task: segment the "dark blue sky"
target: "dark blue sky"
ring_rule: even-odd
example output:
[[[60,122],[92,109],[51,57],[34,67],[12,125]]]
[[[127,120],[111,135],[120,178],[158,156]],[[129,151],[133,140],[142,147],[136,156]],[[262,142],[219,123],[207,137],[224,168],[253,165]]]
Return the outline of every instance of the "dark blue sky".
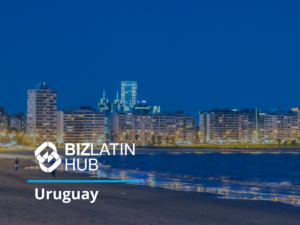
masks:
[[[120,89],[120,80],[137,80],[139,99],[145,99],[150,103],[161,106],[163,110],[175,110],[180,108],[197,117],[198,111],[215,107],[226,108],[277,108],[288,109],[299,105],[300,57],[300,1],[294,1],[164,1],[73,1],[1,1],[0,6],[0,106],[11,112],[26,111],[26,89],[33,88],[36,83],[45,81],[58,91],[58,108],[70,106],[89,105],[95,108],[104,88],[110,99],[115,98],[116,91]]]

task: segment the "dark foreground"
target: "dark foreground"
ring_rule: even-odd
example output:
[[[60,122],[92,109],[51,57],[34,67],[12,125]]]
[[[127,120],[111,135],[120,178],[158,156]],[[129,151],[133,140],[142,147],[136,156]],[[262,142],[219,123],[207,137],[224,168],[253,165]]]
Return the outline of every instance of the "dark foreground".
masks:
[[[35,166],[33,151],[0,151],[0,224],[81,224],[186,224],[271,224],[300,224],[300,209],[292,206],[273,202],[220,199],[208,194],[175,191],[139,186],[122,184],[29,184],[26,180],[43,179],[51,179],[51,175],[38,170],[25,170],[24,167]],[[94,205],[87,201],[80,200],[65,204],[60,200],[35,200],[35,188],[56,191],[75,190],[100,191]],[[87,179],[87,175],[57,172],[57,179]],[[14,171],[14,159],[17,155],[20,160],[19,172]]]

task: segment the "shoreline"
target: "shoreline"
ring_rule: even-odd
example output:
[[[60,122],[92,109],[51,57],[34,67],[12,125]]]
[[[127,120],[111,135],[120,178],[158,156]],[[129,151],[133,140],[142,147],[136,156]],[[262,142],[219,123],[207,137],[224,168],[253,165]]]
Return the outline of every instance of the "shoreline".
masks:
[[[300,208],[281,203],[262,201],[237,200],[217,198],[213,194],[167,190],[167,189],[133,185],[121,184],[57,184],[53,183],[35,184],[27,183],[27,180],[42,179],[52,179],[51,174],[46,174],[39,170],[33,169],[25,170],[24,167],[35,166],[34,157],[31,151],[11,151],[1,152],[0,159],[0,179],[3,181],[0,186],[1,207],[0,214],[2,224],[39,224],[43,223],[74,224],[182,224],[278,224],[299,224],[300,216]],[[45,188],[45,190],[84,190],[99,191],[98,197],[95,203],[91,204],[85,201],[71,201],[71,203],[65,204],[60,201],[51,200],[36,200],[34,194],[35,188]],[[57,172],[57,179],[87,179],[86,174],[62,172]],[[18,156],[20,160],[19,171],[14,171],[13,159]]]
[[[300,153],[300,149],[286,148],[288,149],[280,148],[271,148],[273,149],[257,148],[246,149],[240,148],[226,148],[225,150],[220,148],[210,148],[188,147],[176,147],[172,148],[168,147],[169,148],[161,147],[148,148],[140,147],[136,147],[135,150],[137,151],[154,153],[155,152],[177,152],[175,151],[182,152],[187,151],[191,152],[195,152],[216,153],[222,153],[226,152],[239,153],[253,153],[257,152],[264,153]],[[0,148],[0,153],[2,152],[6,152],[27,151],[35,151],[36,149],[37,148],[27,149],[16,149],[4,148]],[[64,151],[64,148],[58,147],[57,150],[60,151]],[[93,150],[101,151],[101,148],[94,148]],[[116,151],[120,152],[120,149],[116,147]],[[112,147],[107,149],[111,152],[112,151]],[[90,152],[89,148],[86,152]]]
[[[175,151],[181,152],[185,151],[196,152],[216,153],[232,152],[233,153],[251,153],[255,152],[270,153],[300,153],[300,149],[264,149],[258,148],[248,149],[244,149],[226,148],[225,150],[220,148],[211,148],[213,149],[207,148],[192,148],[194,147],[188,148],[183,147],[177,148],[171,148],[173,149],[167,148],[141,148],[137,147],[136,150],[143,151],[147,151],[152,152],[150,151],[157,152],[177,152]]]

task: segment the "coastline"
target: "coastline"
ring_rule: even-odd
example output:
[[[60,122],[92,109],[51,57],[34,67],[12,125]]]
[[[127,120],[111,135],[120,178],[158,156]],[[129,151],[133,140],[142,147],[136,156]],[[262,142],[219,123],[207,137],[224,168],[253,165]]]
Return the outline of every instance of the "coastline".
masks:
[[[300,148],[232,148],[234,147],[220,148],[219,147],[213,148],[202,147],[196,146],[198,147],[191,147],[185,146],[183,147],[135,147],[136,151],[149,152],[174,152],[178,151],[179,152],[187,151],[194,152],[203,152],[210,153],[208,152],[217,153],[227,152],[240,153],[251,153],[255,152],[272,153],[300,153]],[[33,151],[38,147],[34,147],[27,149],[13,149],[5,147],[0,147],[0,154],[1,152],[22,151]],[[57,147],[58,151],[64,151],[64,148],[60,147]],[[112,151],[112,147],[108,145],[108,149],[111,153]],[[101,148],[95,147],[94,146],[94,150],[101,150]],[[120,151],[120,148],[116,148],[116,150]],[[90,152],[89,148],[86,152]],[[81,150],[83,149],[82,147]]]
[[[182,147],[172,148],[158,147],[142,148],[138,147],[137,146],[136,151],[151,152],[177,152],[175,151],[182,152],[195,152],[216,153],[222,153],[226,152],[239,153],[254,153],[258,152],[263,153],[300,153],[300,149],[298,148],[293,149],[291,148],[286,149],[282,148],[263,149],[259,148],[253,148],[249,149],[245,148],[226,148],[225,150],[221,148],[209,148],[189,147]]]
[[[148,224],[261,224],[299,224],[300,216],[300,208],[281,203],[262,201],[237,200],[216,198],[211,194],[166,190],[166,189],[124,184],[56,184],[52,183],[36,184],[27,183],[27,180],[40,179],[52,179],[51,174],[46,174],[39,170],[23,168],[35,165],[32,151],[11,151],[0,151],[0,176],[2,182],[0,186],[0,217],[3,224],[39,224],[43,223],[54,224]],[[45,190],[90,190],[99,192],[96,202],[92,204],[86,201],[73,201],[67,204],[52,199],[39,201],[35,199],[35,188],[45,188]],[[87,179],[86,174],[62,172],[57,172],[57,179]],[[20,161],[19,171],[14,171],[13,161],[14,157],[19,157]]]

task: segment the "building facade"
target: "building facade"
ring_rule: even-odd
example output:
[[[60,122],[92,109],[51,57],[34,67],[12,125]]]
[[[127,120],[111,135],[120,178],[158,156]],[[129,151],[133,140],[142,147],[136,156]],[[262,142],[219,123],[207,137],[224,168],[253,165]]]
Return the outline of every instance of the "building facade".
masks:
[[[232,142],[241,143],[250,142],[257,143],[262,142],[260,143],[276,142],[278,139],[283,140],[297,140],[299,137],[299,128],[300,116],[299,110],[289,111],[286,112],[277,110],[269,112],[265,110],[249,109],[234,110],[222,109],[216,109],[208,111],[201,111],[199,114],[199,135],[200,143],[225,143]]]
[[[19,114],[14,114],[10,116],[10,128],[14,128],[18,130],[20,132],[26,133],[25,132],[25,115],[22,113],[17,113]]]
[[[133,107],[137,102],[137,82],[135,81],[121,81],[121,102],[124,103],[124,111],[130,111],[131,107]]]
[[[196,137],[196,127],[195,118],[194,118],[179,111],[174,114],[160,114],[138,113],[111,113],[111,137],[114,142],[119,142],[138,143],[142,145],[159,144],[167,144],[171,143],[178,144],[191,144],[195,143]]]
[[[10,120],[9,119],[8,113],[4,113],[4,108],[0,107],[0,135],[3,134],[4,136],[4,132],[8,131],[8,130],[10,124],[9,123]]]
[[[27,120],[26,132],[28,136],[29,141],[35,144],[39,144],[47,141],[51,142],[56,143],[57,139],[57,93],[55,90],[51,90],[49,85],[48,85],[44,84],[40,84],[36,85],[34,89],[27,90],[27,116],[26,120]]]
[[[279,139],[283,141],[286,140],[298,140],[300,136],[299,128],[300,122],[300,115],[299,111],[289,111],[285,112],[281,111],[266,113],[265,112],[259,113],[259,128],[258,135],[261,142],[273,142]]]
[[[58,143],[62,144],[63,143],[92,143],[95,145],[99,145],[105,143],[106,139],[105,138],[105,118],[104,113],[94,110],[90,107],[80,107],[79,109],[73,110],[68,110],[58,111],[57,115],[58,121],[58,127],[57,131]]]

